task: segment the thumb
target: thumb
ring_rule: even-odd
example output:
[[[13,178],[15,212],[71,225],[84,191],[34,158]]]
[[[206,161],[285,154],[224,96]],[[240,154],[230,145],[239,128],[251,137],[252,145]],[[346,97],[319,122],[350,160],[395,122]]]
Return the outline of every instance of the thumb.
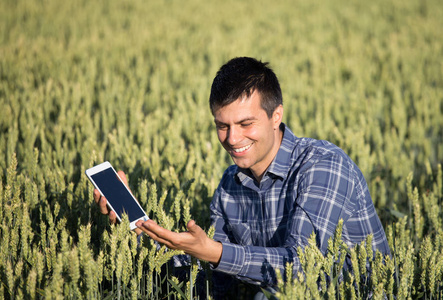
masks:
[[[125,185],[128,186],[128,181],[126,175],[123,171],[121,171],[121,170],[117,172],[120,177]]]
[[[197,231],[200,227],[196,224],[194,220],[190,220],[187,224],[187,228],[190,233],[196,233]]]

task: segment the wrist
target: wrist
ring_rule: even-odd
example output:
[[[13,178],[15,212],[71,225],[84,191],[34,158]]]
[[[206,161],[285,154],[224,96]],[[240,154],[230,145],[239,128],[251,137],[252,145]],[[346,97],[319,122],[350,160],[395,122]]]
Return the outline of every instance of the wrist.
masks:
[[[223,247],[222,243],[213,240],[208,238],[208,242],[205,248],[205,251],[200,259],[204,260],[216,266],[220,261],[222,255]]]
[[[222,254],[223,250],[223,246],[222,243],[217,241],[211,240],[214,245],[214,256],[212,260],[210,262],[215,266],[217,266],[219,264]]]

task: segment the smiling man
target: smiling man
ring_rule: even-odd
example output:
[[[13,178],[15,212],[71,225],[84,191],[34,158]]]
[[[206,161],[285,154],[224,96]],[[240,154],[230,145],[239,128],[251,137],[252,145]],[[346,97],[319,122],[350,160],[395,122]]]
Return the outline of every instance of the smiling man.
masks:
[[[261,108],[261,94],[257,91],[253,91],[252,94],[241,96],[241,99],[216,109],[213,113],[219,139],[224,148],[231,156],[235,164],[240,168],[250,170],[257,181],[260,181],[266,170],[276,155],[279,149],[283,134],[279,127],[282,120],[283,108],[280,103],[272,113],[272,115],[269,119],[266,111]]]
[[[334,233],[340,219],[344,220],[342,239],[350,247],[362,242],[369,234],[373,235],[372,248],[386,255],[390,253],[385,234],[372,202],[365,179],[357,166],[340,148],[326,141],[296,137],[286,125],[282,123],[283,111],[282,95],[277,77],[267,64],[252,58],[240,57],[231,60],[221,67],[213,81],[210,98],[210,106],[217,129],[218,138],[235,163],[226,170],[210,204],[212,225],[216,228],[213,240],[208,238],[203,230],[193,221],[188,222],[188,232],[177,233],[166,230],[150,220],[136,224],[141,230],[155,240],[173,249],[180,249],[195,257],[213,263],[214,298],[221,298],[236,282],[240,281],[272,289],[276,283],[276,269],[283,271],[287,262],[293,262],[294,273],[301,270],[296,248],[306,246],[312,233],[316,234],[317,244],[324,255],[327,250],[328,240]],[[103,213],[108,213],[103,199],[99,204]]]

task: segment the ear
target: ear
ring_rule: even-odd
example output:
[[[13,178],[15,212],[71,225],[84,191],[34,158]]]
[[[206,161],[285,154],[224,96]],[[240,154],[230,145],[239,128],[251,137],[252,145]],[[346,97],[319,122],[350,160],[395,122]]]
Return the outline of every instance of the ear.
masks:
[[[274,111],[272,116],[274,125],[274,129],[279,129],[279,127],[282,121],[283,115],[283,106],[281,105],[279,105]]]

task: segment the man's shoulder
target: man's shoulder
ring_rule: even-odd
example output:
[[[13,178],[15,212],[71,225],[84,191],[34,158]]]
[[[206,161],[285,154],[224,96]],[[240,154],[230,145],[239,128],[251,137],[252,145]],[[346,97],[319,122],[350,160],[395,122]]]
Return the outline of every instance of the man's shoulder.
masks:
[[[346,173],[351,177],[356,177],[362,179],[363,177],[361,171],[354,161],[347,155],[343,149],[331,142],[324,140],[319,140],[311,138],[298,138],[296,154],[294,154],[294,161],[293,168],[295,167],[298,171],[300,173],[315,171],[327,172],[337,174],[341,172],[342,174]]]
[[[343,170],[347,170],[352,173],[359,169],[355,162],[339,147],[330,141],[304,137],[302,138],[297,138],[296,143],[292,157],[291,169],[301,173],[314,170],[329,170],[329,172],[335,172],[339,169]]]
[[[329,141],[307,137],[298,137],[293,134],[289,127],[285,126],[285,135],[281,147],[282,152],[290,152],[293,160],[298,160],[299,158],[312,157],[320,157],[331,156],[335,154],[347,157],[345,153],[341,148]]]
[[[295,152],[296,156],[308,156],[314,158],[321,158],[338,155],[339,156],[344,157],[348,160],[348,155],[339,147],[331,142],[328,141],[305,137],[296,138],[296,143]]]

